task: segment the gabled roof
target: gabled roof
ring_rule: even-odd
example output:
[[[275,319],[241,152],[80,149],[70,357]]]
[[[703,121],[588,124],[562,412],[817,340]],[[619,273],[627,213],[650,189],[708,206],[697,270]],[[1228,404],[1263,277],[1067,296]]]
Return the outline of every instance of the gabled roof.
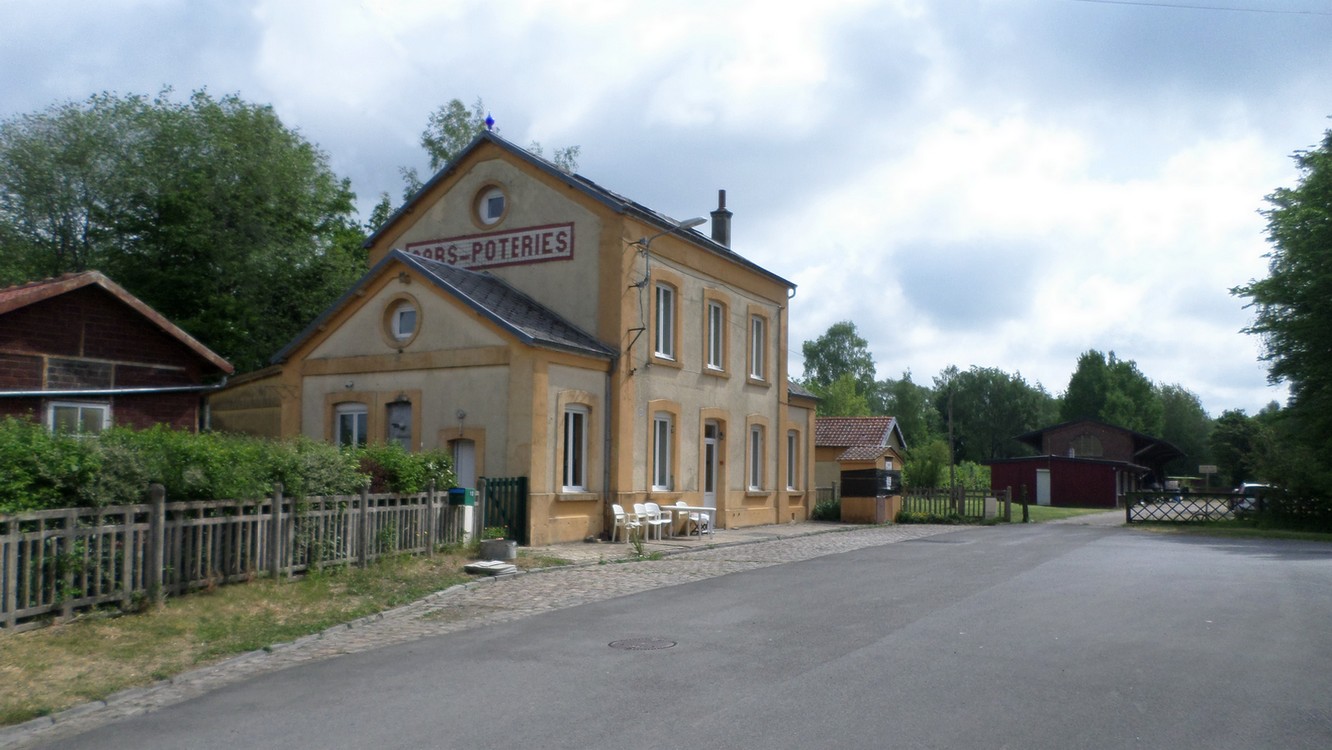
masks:
[[[95,271],[86,271],[0,289],[0,316],[4,314],[90,286],[97,287],[137,313],[151,324],[178,341],[197,355],[224,373],[229,374],[235,370],[233,366],[159,313],[99,272]]]
[[[609,359],[617,355],[615,350],[522,292],[489,273],[460,268],[395,250],[387,255],[295,338],[270,360],[275,364],[286,360],[289,355],[340,310],[389,263],[398,262],[417,270],[439,291],[458,300],[495,324],[523,343],[534,346],[571,352]]]
[[[902,447],[906,445],[899,426],[894,417],[888,416],[870,417],[816,417],[815,447],[833,447],[846,449],[837,460],[870,460],[883,454],[884,450],[892,446],[891,437],[895,432]]]
[[[453,160],[434,175],[365,240],[363,247],[369,248],[392,226],[405,215],[411,213],[415,207],[433,187],[451,175],[466,158],[483,144],[492,144],[510,154],[606,206],[616,213],[630,215],[663,231],[673,230],[679,225],[679,221],[613,192],[578,174],[565,171],[551,162],[489,131],[481,131]],[[795,284],[742,257],[723,244],[716,242],[706,235],[690,229],[674,232],[680,237],[704,249],[757,272],[792,289],[796,288]]]
[[[1040,451],[1043,447],[1046,433],[1080,424],[1093,424],[1128,434],[1132,438],[1134,457],[1139,460],[1154,465],[1159,465],[1185,455],[1181,450],[1166,441],[1116,425],[1095,419],[1086,418],[1068,421],[1036,430],[1016,436],[1016,440],[1030,445]]]

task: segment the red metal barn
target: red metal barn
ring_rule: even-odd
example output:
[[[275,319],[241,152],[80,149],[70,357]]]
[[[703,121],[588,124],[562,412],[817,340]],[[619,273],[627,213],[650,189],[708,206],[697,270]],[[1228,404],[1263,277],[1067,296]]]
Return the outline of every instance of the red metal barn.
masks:
[[[1019,440],[1041,451],[1041,455],[988,461],[991,471],[991,487],[995,492],[1012,487],[1016,501],[1024,498],[1034,504],[1070,507],[1117,507],[1125,493],[1147,487],[1164,485],[1166,464],[1183,453],[1163,440],[1094,420],[1079,420],[1049,427],[1019,436]]]

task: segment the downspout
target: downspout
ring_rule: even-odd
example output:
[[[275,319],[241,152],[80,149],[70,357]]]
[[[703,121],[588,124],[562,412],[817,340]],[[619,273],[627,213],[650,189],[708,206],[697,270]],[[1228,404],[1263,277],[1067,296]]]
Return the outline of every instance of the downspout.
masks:
[[[610,361],[610,367],[604,378],[603,439],[603,448],[602,452],[603,460],[603,528],[613,503],[610,484],[611,476],[611,448],[612,444],[611,435],[613,423],[612,414],[612,406],[614,402],[612,398],[613,384],[613,379],[619,359],[618,355],[612,355]]]

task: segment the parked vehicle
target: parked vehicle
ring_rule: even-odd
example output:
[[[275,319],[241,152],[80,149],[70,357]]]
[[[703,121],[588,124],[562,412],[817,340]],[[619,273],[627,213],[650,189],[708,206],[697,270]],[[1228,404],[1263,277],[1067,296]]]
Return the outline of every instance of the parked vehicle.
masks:
[[[1264,496],[1270,488],[1268,484],[1254,483],[1244,483],[1234,490],[1236,497],[1230,501],[1230,509],[1237,515],[1254,512],[1262,510]]]

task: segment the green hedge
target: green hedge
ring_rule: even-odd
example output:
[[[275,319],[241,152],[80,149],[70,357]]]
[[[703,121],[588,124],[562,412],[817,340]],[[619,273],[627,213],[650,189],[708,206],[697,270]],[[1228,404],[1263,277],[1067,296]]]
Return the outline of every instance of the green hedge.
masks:
[[[53,433],[29,420],[9,417],[0,421],[0,513],[65,507],[117,505],[142,502],[149,483],[163,484],[168,500],[257,499],[267,496],[279,481],[289,497],[351,493],[370,481],[373,492],[420,492],[434,479],[437,487],[447,488],[456,481],[447,455],[441,452],[406,453],[399,445],[376,445],[349,451],[306,438],[280,441],[216,433],[193,434],[156,427],[141,431],[115,427],[96,437],[76,437]]]

